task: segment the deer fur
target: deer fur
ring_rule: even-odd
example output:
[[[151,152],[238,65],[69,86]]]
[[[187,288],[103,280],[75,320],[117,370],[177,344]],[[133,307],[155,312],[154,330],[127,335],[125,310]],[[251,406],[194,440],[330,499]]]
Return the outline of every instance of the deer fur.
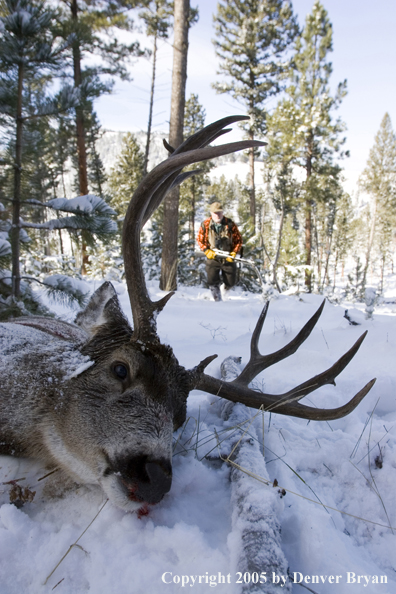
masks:
[[[86,309],[77,315],[76,326],[48,318],[26,318],[0,324],[0,346],[2,354],[0,362],[0,453],[37,458],[50,468],[61,468],[78,483],[100,485],[109,498],[119,507],[132,511],[140,508],[143,503],[156,503],[170,489],[171,481],[172,432],[184,422],[189,387],[185,369],[179,366],[170,348],[157,343],[147,345],[131,342],[132,330],[121,310],[115,290],[110,283],[104,283],[93,295]],[[117,362],[129,367],[128,377],[123,381],[114,376],[112,369]],[[151,477],[150,488],[145,488],[146,473]]]
[[[194,388],[259,409],[314,420],[331,420],[347,415],[360,403],[376,381],[371,379],[348,403],[333,409],[322,409],[302,404],[298,401],[324,384],[331,384],[356,354],[365,334],[330,368],[283,394],[266,394],[249,388],[249,384],[263,370],[293,354],[309,336],[323,309],[324,303],[291,341],[277,352],[261,356],[259,349],[259,339],[269,305],[264,307],[252,336],[250,361],[231,383],[204,374],[204,369],[216,356],[208,357],[190,371],[180,366],[170,347],[161,344],[156,329],[156,318],[173,293],[153,303],[147,291],[141,260],[140,230],[170,189],[197,171],[182,172],[183,167],[204,160],[265,144],[252,140],[213,146],[206,146],[229,130],[224,127],[249,118],[245,116],[231,116],[209,125],[188,138],[142,180],[131,199],[124,221],[123,248],[126,280],[133,318],[133,331],[121,310],[115,290],[110,283],[104,283],[93,295],[86,309],[78,314],[74,325],[48,318],[31,317],[0,324],[0,453],[36,458],[51,468],[61,468],[78,483],[100,485],[111,501],[123,509],[132,511],[159,502],[172,486],[172,432],[185,422],[187,394]]]

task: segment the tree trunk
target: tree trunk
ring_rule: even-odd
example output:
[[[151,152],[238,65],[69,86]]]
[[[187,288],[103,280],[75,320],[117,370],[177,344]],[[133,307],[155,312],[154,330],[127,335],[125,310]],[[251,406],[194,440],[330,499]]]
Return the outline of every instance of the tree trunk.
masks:
[[[249,149],[249,168],[250,190],[250,215],[253,234],[255,234],[256,222],[256,206],[255,183],[255,175],[254,152],[254,148]],[[255,135],[251,131],[249,134],[251,140],[253,140]]]
[[[88,186],[87,163],[85,135],[85,125],[83,108],[81,102],[76,108],[76,135],[77,145],[78,165],[79,187],[80,195],[87,195],[89,192]],[[74,85],[77,89],[82,84],[81,61],[81,55],[78,35],[73,43],[73,61]],[[86,267],[89,262],[85,233],[82,230],[82,266],[81,270],[82,274],[86,274]],[[77,0],[72,0],[71,7],[72,18],[75,31],[77,31],[78,15],[78,9]]]
[[[321,276],[323,253],[323,247],[322,242],[319,242],[318,217],[318,214],[316,210],[316,213],[314,212],[311,223],[313,227],[312,232],[314,239],[314,251],[316,252],[317,268],[318,290],[321,291],[321,286],[320,284],[321,280]]]
[[[264,270],[269,267],[266,262],[267,254],[265,247],[264,235],[265,231],[265,224],[266,208],[265,210],[266,205],[265,200],[262,204],[260,214],[260,229],[259,246],[262,250],[263,258],[263,264],[262,266],[263,270]]]
[[[327,235],[326,244],[326,254],[325,267],[323,276],[322,287],[324,287],[325,283],[330,284],[329,269],[329,264],[331,252],[332,240],[333,235],[332,234],[328,236]]]
[[[63,259],[64,253],[63,242],[61,229],[58,230],[59,241],[60,251],[62,258],[62,269],[63,267]]]
[[[285,214],[284,201],[281,195],[281,204],[282,208],[281,215],[279,230],[278,234],[277,249],[273,265],[273,283],[275,284],[278,291],[281,292],[281,289],[277,277],[277,267],[280,255],[281,246],[282,240],[283,229]]]
[[[305,245],[306,259],[305,263],[307,266],[311,266],[312,238],[312,203],[310,193],[309,183],[312,172],[312,162],[313,140],[312,131],[308,139],[307,147],[306,170],[306,184],[307,196],[305,204]],[[312,269],[306,269],[305,276],[305,285],[308,293],[312,293]]]
[[[186,81],[187,77],[187,66],[189,15],[190,5],[189,0],[174,0],[174,41],[172,83],[171,108],[169,138],[170,145],[176,148],[183,142],[183,131]],[[178,187],[169,192],[164,202],[163,241],[160,289],[169,291],[177,289],[177,255],[178,233],[179,189]]]
[[[383,290],[384,278],[384,274],[386,258],[386,257],[384,253],[381,260],[381,268],[380,287],[380,293],[382,296]]]
[[[305,246],[306,258],[305,263],[307,266],[311,266],[311,253],[312,239],[311,235],[312,219],[311,205],[311,201],[309,198],[306,200],[305,213]],[[306,269],[305,276],[305,283],[308,293],[312,292],[312,283],[311,285],[312,277],[312,272],[310,269]]]
[[[362,289],[364,290],[366,283],[367,274],[369,265],[372,246],[374,241],[375,229],[376,219],[377,201],[375,197],[373,206],[372,219],[368,243],[366,254],[366,260],[363,272],[362,285]]]
[[[194,245],[195,235],[195,219],[196,199],[195,201],[196,190],[194,181],[192,181],[191,203],[190,224],[190,237],[191,245]]]
[[[153,112],[154,92],[155,88],[156,68],[157,44],[157,33],[154,37],[153,50],[153,62],[152,71],[151,88],[150,97],[149,114],[145,152],[143,171],[143,175],[145,176],[147,172],[148,164],[149,152],[151,136],[152,120]]]
[[[337,249],[335,256],[334,270],[333,277],[333,293],[335,290],[336,283],[336,279],[338,260],[338,251]]]
[[[20,296],[20,213],[21,187],[22,157],[22,136],[23,130],[22,107],[23,84],[24,74],[24,64],[20,63],[18,69],[18,91],[17,104],[16,127],[16,149],[15,154],[13,212],[11,237],[12,257],[12,294],[17,300]]]

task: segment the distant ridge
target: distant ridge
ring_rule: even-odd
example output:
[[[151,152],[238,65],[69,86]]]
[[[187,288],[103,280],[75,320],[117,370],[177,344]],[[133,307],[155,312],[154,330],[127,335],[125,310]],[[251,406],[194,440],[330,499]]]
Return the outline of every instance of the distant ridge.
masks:
[[[97,149],[102,160],[107,174],[115,164],[122,147],[122,141],[127,132],[120,131],[104,130],[102,135],[97,144]],[[149,170],[168,157],[168,154],[163,145],[163,138],[168,139],[168,133],[163,131],[154,131],[151,137],[149,157]],[[221,165],[228,163],[238,162],[247,163],[247,157],[242,153],[237,153],[224,156],[216,159],[216,164]],[[141,149],[144,153],[146,142],[146,132],[143,131],[131,132],[136,138]]]
[[[123,131],[103,130],[101,136],[96,143],[96,147],[105,169],[106,174],[110,173],[112,168],[115,166],[119,155],[122,149],[122,143],[124,136],[129,132]],[[219,157],[215,160],[216,166],[209,174],[212,179],[225,175],[226,179],[233,179],[237,174],[243,183],[248,173],[248,157],[242,152]],[[169,156],[163,144],[163,138],[168,139],[168,133],[163,131],[154,131],[151,138],[148,169],[149,171]],[[68,169],[64,177],[66,197],[70,198],[76,195],[73,185],[75,174],[70,160],[68,163]],[[136,138],[141,149],[144,153],[146,142],[146,132],[142,131],[131,132]],[[59,188],[56,197],[63,197],[63,193]]]

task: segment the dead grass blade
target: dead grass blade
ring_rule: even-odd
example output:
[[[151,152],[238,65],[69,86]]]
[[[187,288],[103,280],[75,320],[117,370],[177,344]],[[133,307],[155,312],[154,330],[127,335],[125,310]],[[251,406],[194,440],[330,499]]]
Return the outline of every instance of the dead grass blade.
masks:
[[[108,499],[106,499],[106,500],[97,513],[93,519],[78,538],[69,548],[47,577],[45,580],[43,585],[46,585],[51,576],[53,575],[56,570],[64,560],[74,547],[81,548],[81,546],[77,544],[79,541],[88,530],[93,523],[97,518],[104,508],[108,501]]]

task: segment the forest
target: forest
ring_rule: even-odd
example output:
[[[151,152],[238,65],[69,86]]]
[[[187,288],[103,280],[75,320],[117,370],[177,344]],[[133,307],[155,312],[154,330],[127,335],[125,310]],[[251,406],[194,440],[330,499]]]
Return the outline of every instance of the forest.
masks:
[[[331,58],[336,39],[331,20],[331,2],[314,0],[303,24],[290,0],[221,0],[211,4],[217,76],[209,82],[214,92],[240,105],[212,128],[198,84],[186,94],[191,34],[208,7],[204,0],[125,0],[0,0],[0,592],[6,594],[57,592],[80,594],[178,594],[186,586],[204,594],[274,594],[307,591],[317,594],[353,593],[394,594],[396,582],[395,434],[396,287],[393,267],[396,235],[396,137],[389,114],[385,112],[354,191],[347,193],[344,176],[348,153],[347,123],[338,115],[348,92],[347,80],[335,80]],[[222,203],[243,236],[243,258],[254,264],[240,269],[238,284],[219,305],[209,297],[204,255],[195,238],[214,201]],[[118,85],[133,85],[134,67],[146,69],[147,115],[121,131],[108,130],[101,122],[99,104],[108,96],[116,102]],[[231,122],[240,133],[239,154],[228,154],[222,145]],[[163,132],[155,128],[156,104],[164,93],[169,104]],[[165,47],[172,49],[173,69],[167,73],[161,57]],[[161,179],[152,173],[160,162]],[[165,72],[172,85],[160,83]]]
[[[183,29],[185,38],[199,18],[199,10],[187,2],[120,0],[101,2],[97,0],[2,0],[0,7],[0,318],[41,310],[34,289],[43,288],[56,299],[85,302],[80,280],[97,279],[122,280],[123,270],[120,235],[127,206],[135,190],[148,171],[153,140],[152,124],[160,40],[170,39]],[[244,138],[266,141],[264,149],[250,149],[242,158],[249,164],[247,177],[214,176],[215,160],[200,164],[200,172],[184,181],[174,198],[176,215],[169,219],[168,197],[145,227],[142,236],[143,263],[148,279],[159,279],[161,289],[206,285],[203,261],[197,253],[196,233],[214,198],[226,204],[244,239],[243,256],[254,261],[262,278],[245,266],[238,282],[245,291],[262,292],[263,282],[269,291],[321,292],[336,301],[343,297],[364,301],[369,274],[375,274],[377,298],[382,295],[385,275],[393,272],[396,221],[395,216],[396,138],[389,115],[385,114],[358,182],[357,197],[351,197],[343,187],[343,161],[348,157],[346,126],[336,113],[347,92],[347,81],[332,81],[333,28],[326,7],[317,0],[301,28],[290,2],[272,1],[270,12],[265,2],[220,1],[213,16],[215,36],[212,42],[219,62],[218,78],[212,84],[216,91],[238,100],[250,120],[242,125]],[[130,60],[145,60],[151,81],[147,123],[141,127],[144,140],[139,142],[135,134],[125,131],[115,165],[109,171],[98,152],[98,143],[104,133],[94,105],[104,94],[111,94],[117,80],[130,79]],[[182,98],[174,121],[178,120],[178,133],[169,132],[170,145],[177,144],[207,124],[205,109],[199,99],[199,89],[186,98],[185,79],[173,82]],[[189,16],[180,22],[175,17],[179,3]],[[136,30],[145,31],[145,45],[133,39]],[[179,51],[187,62],[188,43]],[[169,279],[169,268],[177,269],[176,278]]]

